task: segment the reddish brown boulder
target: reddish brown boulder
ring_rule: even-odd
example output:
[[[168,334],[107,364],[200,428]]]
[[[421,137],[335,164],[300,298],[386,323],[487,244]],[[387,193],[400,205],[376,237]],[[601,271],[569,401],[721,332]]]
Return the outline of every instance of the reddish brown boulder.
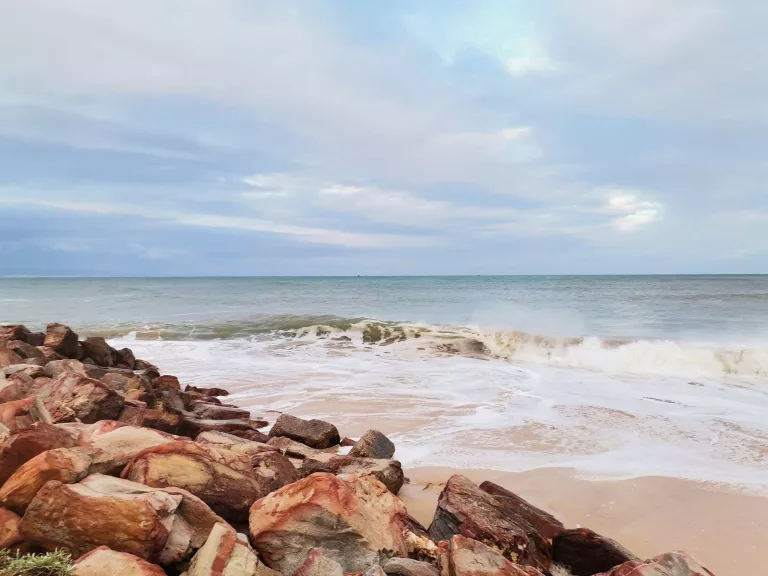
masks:
[[[714,574],[701,565],[687,553],[679,551],[666,553],[644,562],[638,561],[631,561],[616,567],[608,573],[598,574],[594,576],[714,576]]]
[[[438,563],[442,576],[542,576],[541,571],[529,566],[522,566],[512,563],[495,549],[476,540],[457,535],[447,541],[440,543],[441,552]]]
[[[244,439],[265,444],[269,442],[269,436],[258,430],[249,429],[251,430],[235,430],[231,432],[232,435],[237,436]]]
[[[0,345],[0,369],[11,365],[21,364],[25,361],[12,349],[8,347],[8,343],[2,342]]]
[[[574,576],[590,576],[602,572],[607,572],[613,568],[626,562],[640,560],[614,540],[602,536],[586,528],[564,530],[553,539],[552,548],[554,561],[567,567]]]
[[[52,384],[52,391],[46,403],[55,421],[60,422],[71,421],[75,419],[85,423],[91,423],[101,420],[115,420],[123,410],[124,398],[111,388],[100,381],[77,374],[65,372],[58,376]]]
[[[12,376],[15,374],[21,373],[34,379],[45,376],[43,367],[37,364],[30,363],[30,361],[35,359],[25,359],[25,363],[10,366],[5,368],[3,371],[6,377]]]
[[[78,338],[77,334],[67,326],[57,323],[52,323],[47,325],[46,334],[44,345],[52,349],[63,356],[70,358],[78,358],[80,352]]]
[[[388,576],[441,576],[434,566],[428,563],[407,558],[393,558],[385,562],[383,572]]]
[[[406,537],[407,513],[402,502],[390,493],[383,484],[372,478],[342,477],[319,473],[284,487],[254,503],[250,512],[250,540],[267,565],[286,574],[292,574],[304,561],[313,548],[321,549],[327,557],[339,563],[345,573],[367,570],[371,565],[378,564],[389,555],[407,556],[408,552]]]
[[[0,549],[7,549],[16,544],[22,541],[20,529],[20,524],[21,518],[13,512],[4,508],[0,508]]]
[[[225,420],[249,420],[251,415],[249,411],[237,408],[224,406],[202,402],[193,402],[189,410],[198,418],[202,419]]]
[[[261,489],[262,495],[266,495],[294,482],[298,481],[302,476],[288,458],[276,451],[272,450],[263,450],[258,453],[251,456],[251,463]]]
[[[278,418],[269,433],[269,437],[286,437],[316,449],[325,449],[339,444],[340,438],[338,431],[334,425],[320,420],[305,420],[286,414],[282,414]]]
[[[31,397],[20,400],[0,404],[0,424],[4,425],[8,430],[12,432],[18,429],[27,428],[38,422],[42,422],[52,424],[53,420],[50,414],[39,398],[35,397]]]
[[[12,350],[23,359],[38,358],[44,358],[43,353],[34,346],[24,341],[18,340],[8,341],[5,347]]]
[[[161,488],[172,486],[183,488],[203,500],[219,515],[234,522],[243,522],[247,517],[249,507],[259,498],[266,494],[254,472],[249,458],[240,454],[189,441],[176,441],[145,450],[138,454],[122,473],[122,477],[149,486]]]
[[[129,348],[123,348],[115,351],[115,361],[116,365],[127,368],[127,369],[134,370],[136,360],[132,350]]]
[[[41,332],[36,332],[34,333],[29,333],[26,337],[26,342],[31,345],[37,347],[44,346],[45,334]]]
[[[166,576],[166,572],[160,567],[131,554],[115,551],[105,546],[101,546],[85,554],[75,562],[75,573],[79,576]]]
[[[35,380],[22,371],[13,374],[5,379],[5,381],[0,381],[0,402],[11,402],[21,400],[36,395],[35,392],[38,386]],[[40,387],[44,384],[41,382]]]
[[[36,346],[41,352],[43,354],[44,358],[50,361],[57,360],[61,360],[65,358],[65,357],[54,350],[54,349],[44,345]]]
[[[75,446],[77,441],[73,434],[54,425],[43,422],[38,422],[27,428],[16,431],[10,434],[0,435],[0,487],[4,484],[16,470],[26,462],[45,451],[60,448],[69,448]]]
[[[44,374],[48,377],[55,378],[64,373],[72,373],[86,376],[86,368],[79,360],[71,359],[63,359],[61,360],[52,360],[45,365],[44,370]]]
[[[152,409],[125,405],[118,419],[128,424],[139,426],[147,427],[174,434],[178,432],[181,424],[181,418],[179,415]]]
[[[93,451],[88,449],[77,447],[73,448],[59,448],[47,451],[42,453],[23,464],[4,484],[0,490],[0,505],[13,510],[19,513],[23,513],[40,489],[49,481],[54,480],[67,484],[76,483],[86,476],[93,460]]]
[[[376,430],[368,430],[360,439],[349,452],[350,457],[351,456],[380,459],[391,459],[395,452],[395,445],[382,433]]]
[[[532,505],[522,498],[500,486],[492,482],[486,481],[480,484],[479,488],[494,497],[502,508],[511,515],[518,516],[529,523],[535,530],[545,538],[550,540],[565,529],[562,523],[553,516],[546,512]]]
[[[181,389],[178,378],[176,376],[168,375],[165,375],[154,378],[153,383],[154,386],[159,389],[172,389],[179,390]]]
[[[115,362],[115,358],[116,354],[113,348],[108,344],[104,338],[100,337],[87,337],[82,343],[84,357],[93,360],[96,365],[106,367],[113,366]]]
[[[16,340],[26,341],[30,331],[23,325],[4,325],[0,327],[0,342]]]
[[[198,551],[192,560],[186,573],[187,576],[282,576],[269,568],[262,563],[248,544],[238,539],[236,532],[228,525],[219,523],[214,526],[206,542]]]
[[[293,572],[293,576],[345,576],[340,564],[334,560],[324,555],[322,549],[314,549],[309,554],[301,565]]]
[[[229,392],[225,389],[213,387],[199,387],[188,385],[185,387],[185,391],[190,392],[195,392],[201,394],[205,396],[228,396]]]
[[[119,474],[128,463],[139,455],[142,451],[178,440],[177,436],[157,430],[110,421],[102,421],[93,425],[81,433],[79,445],[96,450],[89,473]]]
[[[358,441],[345,436],[340,442],[340,446],[345,447],[353,447],[357,442]]]
[[[313,457],[323,452],[300,443],[285,437],[273,437],[275,438],[270,438],[267,444],[278,450],[283,454],[293,458],[303,459]]]
[[[302,474],[306,476],[318,472],[325,472],[335,474],[352,474],[360,476],[370,475],[376,478],[381,482],[394,494],[398,493],[404,482],[404,475],[400,461],[395,460],[364,458],[357,458],[352,456],[322,453],[303,460],[301,468]]]
[[[551,548],[549,542],[542,537],[527,523],[523,525],[517,523],[518,517],[507,513],[494,497],[482,491],[468,479],[459,475],[454,475],[448,481],[440,496],[435,516],[429,528],[429,534],[435,542],[451,539],[455,535],[461,535],[485,543],[498,550],[513,563],[532,566],[547,571],[551,562]]]
[[[263,452],[278,452],[275,448],[267,444],[249,440],[235,435],[221,432],[207,431],[199,434],[195,440],[198,443],[212,445],[217,448],[229,450],[234,452],[248,455],[251,458]]]
[[[239,431],[251,431],[267,425],[266,421],[243,420],[224,420],[202,419],[195,417],[184,412],[179,434],[185,436],[192,438],[196,438],[199,433],[206,431],[213,431],[229,433],[235,433]]]

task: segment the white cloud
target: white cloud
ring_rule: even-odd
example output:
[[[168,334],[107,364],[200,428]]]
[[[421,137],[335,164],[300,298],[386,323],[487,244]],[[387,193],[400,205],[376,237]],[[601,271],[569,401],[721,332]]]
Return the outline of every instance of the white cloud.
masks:
[[[522,76],[533,73],[551,73],[558,70],[557,66],[550,60],[546,57],[536,56],[521,56],[508,59],[506,63],[507,69],[512,76]]]
[[[605,212],[620,215],[612,220],[613,227],[620,232],[632,232],[658,221],[663,218],[665,208],[662,203],[640,199],[637,193],[618,190],[610,190]]]

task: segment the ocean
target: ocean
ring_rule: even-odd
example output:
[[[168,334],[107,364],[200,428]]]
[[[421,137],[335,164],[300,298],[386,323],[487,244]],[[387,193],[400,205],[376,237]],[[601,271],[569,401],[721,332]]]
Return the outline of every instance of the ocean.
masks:
[[[333,420],[349,436],[374,426],[387,432],[399,446],[397,456],[405,466],[443,466],[519,471],[543,467],[571,467],[587,478],[623,478],[658,475],[730,484],[759,492],[768,492],[768,276],[481,276],[473,277],[213,278],[128,278],[124,279],[0,278],[0,323],[21,323],[38,330],[51,320],[69,324],[81,335],[104,335],[117,347],[127,346],[186,383],[230,387],[235,401],[259,415],[283,411]]]

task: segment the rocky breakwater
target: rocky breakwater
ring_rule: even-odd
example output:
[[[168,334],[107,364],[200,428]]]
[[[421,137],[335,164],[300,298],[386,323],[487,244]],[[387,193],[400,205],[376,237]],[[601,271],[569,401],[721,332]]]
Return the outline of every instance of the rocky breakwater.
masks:
[[[75,575],[297,576],[598,576],[712,576],[684,552],[672,552],[643,561],[614,541],[583,528],[568,529],[555,518],[498,485],[486,482],[478,486],[458,474],[450,478],[442,491],[432,523],[427,529],[412,518],[397,495],[406,480],[393,444],[384,434],[373,429],[357,441],[343,440],[334,424],[280,415],[266,434],[267,421],[219,399],[228,395],[222,388],[182,387],[177,378],[138,358],[128,349],[116,350],[98,336],[81,340],[67,325],[49,324],[45,333],[35,333],[22,326],[0,326],[0,548],[20,554],[62,551],[73,556]]]

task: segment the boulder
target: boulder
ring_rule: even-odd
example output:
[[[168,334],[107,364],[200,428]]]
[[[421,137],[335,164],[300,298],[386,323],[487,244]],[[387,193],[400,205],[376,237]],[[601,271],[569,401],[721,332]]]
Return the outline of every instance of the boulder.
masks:
[[[189,410],[198,418],[218,420],[249,420],[251,415],[249,411],[237,408],[229,407],[203,402],[193,402]]]
[[[325,449],[339,444],[340,438],[338,431],[334,425],[320,420],[305,420],[286,414],[282,414],[278,418],[269,432],[269,437],[286,437],[316,449]]]
[[[139,426],[147,427],[174,434],[179,431],[181,423],[181,416],[174,414],[153,409],[125,405],[118,419],[128,424]]]
[[[0,369],[11,365],[22,364],[24,361],[20,355],[16,353],[13,349],[9,348],[6,342],[2,342],[0,345]]]
[[[273,437],[266,443],[286,455],[293,458],[303,459],[313,457],[322,453],[321,451],[307,446],[301,443],[297,442],[285,437]]]
[[[195,442],[203,444],[207,444],[219,448],[233,451],[233,452],[245,454],[251,457],[255,456],[263,452],[279,452],[276,448],[267,444],[250,440],[231,434],[221,432],[209,431],[200,433],[196,438]]]
[[[345,576],[340,564],[334,560],[325,556],[322,549],[314,549],[309,554],[301,565],[293,572],[293,576]]]
[[[639,559],[614,540],[604,537],[586,528],[564,530],[553,539],[552,548],[554,561],[567,567],[574,576],[590,576],[602,572],[607,572],[617,566],[630,561],[639,561]]]
[[[78,420],[84,423],[91,423],[101,420],[115,420],[123,410],[124,398],[111,388],[100,381],[77,374],[64,372],[54,379],[50,396],[47,400],[47,405],[55,421],[62,422]]]
[[[160,431],[139,426],[127,425],[116,426],[117,422],[102,421],[83,431],[80,438],[80,445],[97,451],[94,457],[89,473],[98,473],[116,475],[120,473],[128,463],[138,456],[144,450],[177,441],[179,437]]]
[[[404,482],[404,474],[400,462],[395,460],[365,458],[361,458],[345,455],[335,455],[323,453],[304,459],[300,470],[304,476],[318,472],[325,472],[335,474],[352,474],[360,476],[369,475],[376,477],[381,482],[394,494],[398,493]]]
[[[44,346],[45,334],[41,332],[36,332],[34,333],[29,333],[26,337],[26,341],[27,343],[36,347]]]
[[[80,351],[77,334],[68,327],[59,323],[52,323],[47,325],[46,336],[44,342],[44,346],[48,347],[65,357],[70,358],[78,358]]]
[[[353,447],[357,442],[357,441],[346,436],[342,438],[340,442],[340,446],[345,447]]]
[[[152,393],[153,389],[151,382],[147,378],[131,373],[107,372],[97,378],[117,391],[124,394],[133,390],[139,390]],[[89,376],[95,377],[94,373],[89,373]]]
[[[116,353],[103,337],[87,337],[82,343],[84,357],[89,358],[94,361],[96,365],[105,367],[114,366]]]
[[[645,562],[637,561],[631,561],[614,568],[609,572],[595,575],[598,576],[715,576],[687,553],[679,551],[674,551],[663,554]]]
[[[362,457],[380,459],[391,459],[395,452],[395,445],[382,433],[376,430],[368,430],[360,439],[349,452],[350,456]]]
[[[512,563],[495,549],[476,540],[457,535],[448,540],[440,543],[441,552],[438,564],[440,568],[442,576],[543,576],[541,571],[529,566],[522,566]]]
[[[115,360],[117,365],[126,368],[130,370],[134,370],[136,360],[134,354],[130,348],[123,348],[115,351]]]
[[[100,546],[79,558],[75,563],[75,573],[80,576],[166,576],[166,572],[161,567],[147,562],[137,556],[127,553],[114,551],[105,546]]]
[[[228,396],[229,392],[225,389],[213,387],[199,387],[188,385],[185,387],[185,391],[190,392],[196,392],[206,396]]]
[[[44,422],[37,422],[28,427],[9,434],[0,435],[0,487],[4,484],[19,467],[36,456],[48,450],[59,448],[70,448],[76,445],[78,439],[72,433],[52,424]]]
[[[250,456],[251,464],[261,489],[262,495],[268,494],[301,479],[302,475],[296,468],[288,458],[276,451],[271,450],[263,450],[255,454]]]
[[[13,512],[4,508],[0,508],[0,549],[6,549],[22,541],[20,529],[20,524],[21,518]]]
[[[0,342],[16,340],[26,341],[30,331],[23,325],[2,325],[0,328]]]
[[[183,416],[179,434],[187,437],[194,438],[201,432],[208,431],[215,431],[229,433],[234,433],[240,431],[251,431],[267,425],[266,421],[242,420],[224,420],[200,419],[186,413],[181,415]]]
[[[259,559],[247,543],[239,540],[234,529],[225,524],[219,523],[213,527],[205,543],[197,552],[190,563],[186,576],[281,576],[280,574],[265,566]]]
[[[176,376],[168,375],[162,375],[164,376],[159,376],[153,379],[153,384],[156,388],[161,389],[172,389],[179,390],[181,389],[178,378]]]
[[[8,341],[5,348],[12,350],[23,359],[38,358],[44,358],[43,353],[34,346],[24,341],[18,340]]]
[[[69,359],[63,359],[59,360],[52,360],[47,363],[44,368],[44,375],[54,379],[64,373],[72,373],[86,376],[86,368],[79,360]]]
[[[519,517],[507,513],[494,497],[482,491],[468,479],[459,475],[454,475],[449,479],[440,495],[435,516],[429,528],[429,534],[435,542],[450,540],[455,535],[461,535],[485,543],[498,550],[513,563],[532,566],[547,571],[552,559],[550,544],[527,523],[523,524],[518,523]]]
[[[37,395],[35,392],[38,386],[35,380],[22,371],[10,375],[4,381],[0,381],[0,402],[11,402],[20,400]],[[41,386],[44,384],[41,382]]]
[[[438,570],[431,564],[407,558],[393,558],[384,563],[383,572],[389,576],[440,576]]]
[[[386,573],[380,565],[373,565],[364,572],[363,572],[361,576],[386,576]]]
[[[304,561],[312,548],[320,548],[326,557],[339,563],[345,573],[365,570],[392,555],[405,556],[409,553],[406,538],[407,513],[402,502],[390,493],[383,484],[371,477],[338,477],[332,474],[318,473],[286,486],[254,503],[250,512],[249,526],[251,542],[269,567],[291,575]]]
[[[43,367],[36,364],[30,364],[29,359],[25,359],[25,363],[10,366],[5,368],[3,371],[6,377],[9,377],[20,372],[33,379],[46,376],[45,375]]]
[[[545,538],[550,540],[565,529],[562,523],[553,516],[546,512],[532,505],[522,498],[500,486],[492,482],[484,481],[478,488],[494,497],[502,508],[510,515],[517,516],[528,523],[540,534]]]
[[[214,524],[223,521],[201,501],[184,490],[170,488],[162,490],[95,473],[77,484],[66,485],[56,481],[48,482],[31,502],[21,522],[21,530],[23,538],[49,551],[61,549],[77,557],[105,545],[115,551],[130,553],[150,562],[166,565],[176,564],[203,545]]]
[[[251,429],[249,430],[235,430],[231,432],[232,435],[237,436],[241,438],[265,444],[269,442],[269,436],[258,430]]]
[[[254,472],[249,458],[240,454],[189,441],[177,441],[141,451],[123,472],[121,477],[150,486],[161,488],[172,486],[183,488],[203,500],[219,515],[234,522],[245,522],[250,505],[265,494]]]
[[[12,432],[18,429],[27,428],[38,422],[43,422],[48,424],[52,424],[53,420],[50,414],[40,399],[36,397],[30,397],[24,399],[0,404],[0,424],[4,425],[8,430]]]
[[[55,480],[65,484],[77,483],[87,475],[93,459],[93,451],[85,448],[74,448],[58,448],[41,453],[23,464],[4,484],[0,490],[0,505],[23,514],[27,507],[39,491],[48,481]]]

